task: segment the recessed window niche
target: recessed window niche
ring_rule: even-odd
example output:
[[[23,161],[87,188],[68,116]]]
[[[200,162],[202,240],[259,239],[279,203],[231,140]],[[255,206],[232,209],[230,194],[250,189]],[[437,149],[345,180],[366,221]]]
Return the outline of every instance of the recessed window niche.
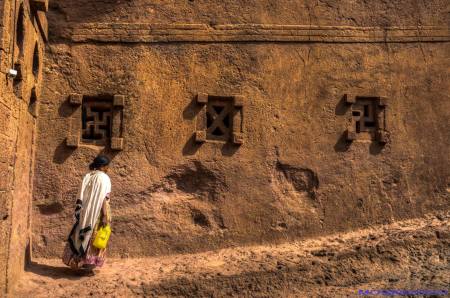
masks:
[[[37,81],[39,73],[40,68],[40,64],[39,47],[37,42],[36,42],[34,47],[33,58],[32,67],[32,71],[36,81]]]
[[[346,94],[346,103],[351,105],[351,116],[346,133],[346,137],[347,141],[353,141],[359,139],[367,139],[379,142],[379,143],[384,144],[388,142],[388,134],[386,128],[386,114],[387,100],[385,97],[373,96],[358,96],[352,97]]]
[[[195,139],[197,143],[210,142],[230,142],[239,145],[243,144],[243,96],[224,96],[210,95],[201,93],[197,95],[197,103],[202,107],[197,117],[197,129],[195,135]]]
[[[66,142],[67,146],[76,148],[81,145],[109,146],[114,150],[122,150],[124,143],[122,136],[123,132],[123,119],[124,95],[97,95],[93,96],[89,95],[71,94],[68,101],[73,108],[69,132]]]

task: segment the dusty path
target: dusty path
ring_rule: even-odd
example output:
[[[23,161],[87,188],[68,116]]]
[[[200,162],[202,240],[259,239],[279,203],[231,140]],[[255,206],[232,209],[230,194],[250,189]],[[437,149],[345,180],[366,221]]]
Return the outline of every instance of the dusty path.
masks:
[[[17,297],[131,297],[135,296],[158,297],[162,296],[205,297],[328,297],[357,296],[358,289],[433,289],[448,290],[450,283],[450,214],[429,215],[424,218],[409,220],[333,236],[311,239],[283,244],[234,248],[195,254],[179,255],[141,259],[109,259],[107,265],[94,276],[82,276],[75,274],[61,264],[60,260],[36,259],[25,275],[12,296]]]

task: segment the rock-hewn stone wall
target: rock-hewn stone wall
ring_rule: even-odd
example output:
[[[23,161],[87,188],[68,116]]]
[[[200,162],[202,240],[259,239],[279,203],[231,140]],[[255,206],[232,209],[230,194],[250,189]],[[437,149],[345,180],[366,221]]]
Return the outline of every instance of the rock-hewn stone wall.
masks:
[[[125,256],[143,256],[197,251],[253,243],[276,242],[346,230],[418,216],[435,209],[448,209],[450,166],[448,53],[450,49],[445,1],[339,1],[270,1],[188,1],[160,3],[137,1],[57,1],[49,11],[50,50],[46,57],[42,103],[39,121],[33,216],[33,248],[36,255],[43,257],[59,256],[70,228],[76,193],[89,162],[98,153],[109,154],[113,159],[111,174],[113,185],[112,203],[114,224],[110,254]],[[123,118],[116,134],[123,140],[123,150],[82,143],[81,128],[83,99],[105,99],[124,94]],[[234,117],[226,141],[208,141],[215,135],[204,131],[207,109],[217,100],[241,116]],[[361,96],[368,96],[382,112],[367,117],[379,117],[366,125],[379,126],[379,131],[357,133],[355,116]],[[382,107],[380,97],[386,97],[387,106]],[[234,108],[227,106],[232,98]],[[357,140],[350,141],[353,132]]]
[[[33,1],[2,1],[0,13],[1,24],[0,29],[0,53],[1,57],[0,72],[0,217],[0,297],[10,289],[17,280],[24,268],[25,263],[30,254],[31,200],[34,162],[37,107],[40,94],[44,46],[42,37],[39,29],[38,10]],[[10,68],[18,71],[18,75],[14,78],[6,75]]]

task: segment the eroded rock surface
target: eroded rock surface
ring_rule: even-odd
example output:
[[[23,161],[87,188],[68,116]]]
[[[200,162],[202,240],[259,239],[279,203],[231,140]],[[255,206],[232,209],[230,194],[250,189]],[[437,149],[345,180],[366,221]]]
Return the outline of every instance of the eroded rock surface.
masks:
[[[448,290],[450,263],[448,249],[450,242],[450,215],[441,213],[435,215],[429,214],[425,218],[403,221],[340,234],[277,245],[242,247],[212,251],[198,254],[188,254],[140,259],[109,259],[104,268],[93,276],[85,276],[73,273],[58,260],[44,259],[37,259],[29,269],[15,293],[16,297],[24,297],[28,295],[35,297],[48,297],[49,292],[55,297],[91,296],[122,297],[287,297],[331,297],[358,296],[358,290],[408,289]]]
[[[115,256],[141,257],[283,241],[321,235],[420,216],[427,212],[449,208],[449,147],[448,121],[450,109],[447,54],[449,50],[448,17],[445,1],[341,1],[338,5],[329,1],[190,1],[172,3],[152,3],[148,1],[71,1],[52,1],[49,12],[50,42],[44,70],[44,85],[37,141],[33,219],[33,254],[38,257],[59,257],[70,227],[74,201],[81,180],[91,159],[98,153],[108,154],[112,160],[114,231],[110,251]],[[115,99],[118,95],[121,100],[107,115],[116,115],[111,146],[100,146],[82,136],[81,109],[91,109],[96,100]]]

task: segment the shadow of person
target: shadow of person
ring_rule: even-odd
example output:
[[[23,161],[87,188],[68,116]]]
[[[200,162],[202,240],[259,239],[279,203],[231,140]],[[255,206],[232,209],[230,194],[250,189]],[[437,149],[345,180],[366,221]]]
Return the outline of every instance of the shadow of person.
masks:
[[[80,279],[84,277],[89,277],[95,275],[92,271],[82,270],[75,270],[68,267],[63,266],[54,266],[45,264],[41,264],[34,261],[31,261],[25,269],[25,271],[34,273],[35,274],[52,278],[53,279],[63,279],[76,280]]]

